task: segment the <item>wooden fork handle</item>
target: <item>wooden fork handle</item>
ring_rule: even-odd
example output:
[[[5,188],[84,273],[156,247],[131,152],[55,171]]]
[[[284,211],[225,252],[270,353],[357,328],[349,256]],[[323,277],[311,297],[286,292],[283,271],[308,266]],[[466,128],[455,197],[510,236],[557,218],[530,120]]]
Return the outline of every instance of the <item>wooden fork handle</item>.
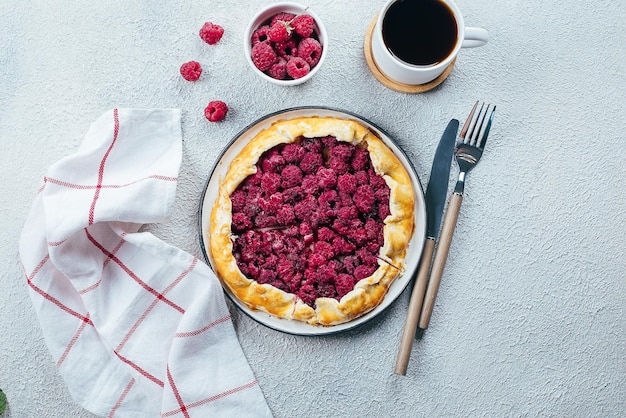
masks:
[[[424,330],[428,327],[432,312],[444,269],[459,213],[463,197],[460,193],[453,193],[449,201],[444,218],[440,237],[433,261],[431,273],[426,292],[419,322],[419,329]]]
[[[434,238],[428,237],[425,242],[417,275],[412,291],[398,354],[394,373],[400,375],[405,375],[416,331],[423,302],[433,255],[435,244]]]

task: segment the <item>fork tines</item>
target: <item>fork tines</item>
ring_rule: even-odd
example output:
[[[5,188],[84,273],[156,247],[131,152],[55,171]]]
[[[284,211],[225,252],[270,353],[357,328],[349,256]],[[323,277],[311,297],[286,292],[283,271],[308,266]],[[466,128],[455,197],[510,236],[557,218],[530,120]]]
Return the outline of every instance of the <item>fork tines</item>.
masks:
[[[463,127],[459,136],[459,142],[481,148],[483,148],[487,139],[496,106],[483,102],[477,101],[474,105]],[[488,113],[489,117],[487,123],[484,123]]]

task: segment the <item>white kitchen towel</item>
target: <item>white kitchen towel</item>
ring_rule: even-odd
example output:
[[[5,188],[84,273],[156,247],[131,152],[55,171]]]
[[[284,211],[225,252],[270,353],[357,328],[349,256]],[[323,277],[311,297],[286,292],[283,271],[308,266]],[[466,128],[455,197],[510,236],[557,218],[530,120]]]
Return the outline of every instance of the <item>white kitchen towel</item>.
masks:
[[[191,255],[160,240],[150,233],[138,231],[142,224],[164,221],[173,203],[182,153],[180,111],[175,109],[113,109],[94,122],[76,153],[61,160],[48,169],[20,237],[19,249],[32,301],[41,324],[46,343],[72,396],[80,405],[98,415],[114,417],[270,417],[270,410],[238,342],[220,284],[208,266]]]

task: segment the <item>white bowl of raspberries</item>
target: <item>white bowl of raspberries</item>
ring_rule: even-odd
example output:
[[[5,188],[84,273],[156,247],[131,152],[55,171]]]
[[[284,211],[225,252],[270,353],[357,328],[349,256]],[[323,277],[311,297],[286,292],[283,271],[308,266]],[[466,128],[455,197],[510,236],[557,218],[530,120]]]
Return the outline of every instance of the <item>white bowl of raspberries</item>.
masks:
[[[261,10],[253,17],[248,25],[244,34],[244,49],[246,57],[253,70],[263,78],[278,85],[289,86],[301,84],[307,81],[317,72],[324,60],[327,52],[327,35],[325,27],[319,18],[307,7],[296,3],[286,2],[272,4]]]

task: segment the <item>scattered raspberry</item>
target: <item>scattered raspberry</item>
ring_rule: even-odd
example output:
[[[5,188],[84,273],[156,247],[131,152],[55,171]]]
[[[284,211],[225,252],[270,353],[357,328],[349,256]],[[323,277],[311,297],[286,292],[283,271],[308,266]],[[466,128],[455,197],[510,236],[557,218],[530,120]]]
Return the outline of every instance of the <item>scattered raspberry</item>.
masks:
[[[258,43],[252,48],[251,53],[251,57],[254,64],[260,71],[265,71],[269,69],[276,60],[277,56],[271,46],[267,43]]]
[[[308,63],[311,68],[317,65],[321,57],[322,52],[322,48],[319,42],[312,38],[303,38],[298,45],[298,57],[302,58]]]
[[[279,21],[288,22],[292,21],[296,16],[295,14],[284,12],[280,12],[282,13],[278,13],[272,17],[270,24],[270,26],[274,25],[275,24]]]
[[[270,28],[268,32],[268,37],[271,42],[285,42],[291,38],[291,33],[292,29],[288,22],[280,21],[275,22]]]
[[[227,105],[222,101],[211,101],[205,109],[205,116],[209,121],[214,122],[218,122],[224,119],[229,109]]]
[[[310,71],[310,66],[303,58],[299,57],[291,57],[287,64],[287,74],[295,79],[301,78],[307,75]]]
[[[285,78],[287,74],[287,60],[283,57],[279,56],[276,62],[275,61],[267,71],[267,74],[271,77],[275,79],[281,80]]]
[[[315,22],[312,16],[308,15],[299,15],[294,18],[291,24],[297,34],[305,38],[311,36],[313,32],[314,28],[314,24]]]
[[[211,45],[216,44],[222,37],[224,33],[224,29],[220,26],[207,21],[200,30],[199,35],[205,42]]]
[[[263,25],[256,29],[253,33],[251,39],[251,45],[254,46],[259,43],[265,43],[269,42],[268,32],[270,27],[267,25]]]
[[[199,79],[202,73],[202,69],[200,64],[195,61],[190,61],[183,64],[180,68],[180,73],[185,80],[190,81],[195,81]]]

